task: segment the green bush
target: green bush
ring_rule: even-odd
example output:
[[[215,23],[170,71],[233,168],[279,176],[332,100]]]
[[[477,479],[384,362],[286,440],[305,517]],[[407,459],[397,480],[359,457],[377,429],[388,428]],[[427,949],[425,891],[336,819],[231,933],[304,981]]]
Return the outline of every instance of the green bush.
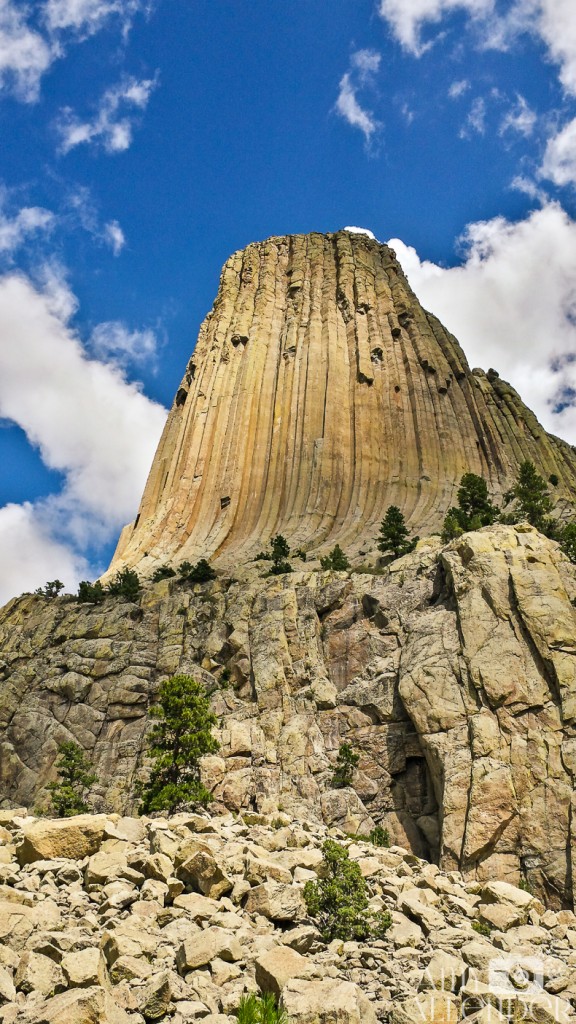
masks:
[[[303,895],[309,915],[316,921],[323,940],[328,943],[335,939],[345,941],[354,940],[361,941],[370,938],[381,938],[392,923],[390,915],[387,911],[376,913],[370,911],[366,883],[358,864],[350,860],[348,851],[334,840],[327,840],[323,845],[322,877],[316,882],[309,881],[304,885]]]
[[[78,590],[77,599],[79,603],[88,603],[99,604],[103,602],[105,595],[105,591],[100,581],[96,581],[93,585],[90,581],[81,581]]]
[[[244,995],[241,999],[238,1011],[238,1024],[287,1024],[287,1017],[284,1009],[278,1006],[274,995],[269,993],[259,996],[254,994]]]
[[[125,569],[118,571],[106,588],[106,592],[112,596],[119,596],[124,598],[128,601],[137,601],[141,590],[141,584],[137,573],[133,570],[129,568]]]
[[[175,570],[169,566],[165,565],[161,565],[155,569],[150,580],[154,583],[159,582],[165,579],[172,578],[176,576]]]
[[[409,533],[403,513],[397,506],[390,505],[381,524],[377,545],[378,549],[385,554],[391,553],[394,558],[401,557],[414,549],[419,538],[409,539]]]
[[[158,720],[151,730],[148,741],[148,749],[153,759],[149,780],[142,788],[141,813],[167,810],[173,814],[178,807],[191,803],[208,804],[212,798],[200,780],[200,760],[203,755],[216,752],[220,746],[211,731],[217,720],[210,708],[210,703],[202,685],[186,675],[176,675],[161,684],[159,691],[159,703],[150,710],[150,716]]]
[[[326,570],[341,571],[348,569],[350,567],[350,563],[347,557],[338,544],[336,545],[329,554],[321,559],[321,567]]]
[[[340,744],[335,770],[332,779],[332,788],[345,788],[351,785],[355,769],[357,768],[360,759],[359,755],[355,753],[351,745],[347,743]]]
[[[490,525],[498,520],[500,514],[498,509],[493,503],[489,495],[487,483],[483,477],[473,473],[467,473],[462,476],[457,494],[458,506],[450,508],[444,520],[442,535],[442,539],[445,543],[466,532]]]
[[[372,829],[369,835],[370,842],[375,846],[385,848],[390,847],[390,838],[389,831],[385,828],[377,824],[374,829]]]
[[[84,798],[85,793],[96,780],[97,776],[91,770],[92,766],[86,757],[82,748],[73,741],[66,741],[59,745],[57,766],[58,780],[48,785],[47,789],[50,794],[52,806],[58,817],[69,817],[73,815],[84,813],[90,810]]]
[[[292,568],[290,564],[287,560],[290,554],[290,548],[286,539],[281,535],[276,535],[271,542],[271,556],[272,566],[270,570],[271,573],[277,575],[292,572]]]
[[[562,549],[572,563],[576,563],[576,521],[573,521],[562,527],[559,533],[559,541]]]
[[[476,933],[485,937],[491,937],[491,930],[489,925],[483,922],[477,921],[473,921],[471,927]]]
[[[200,559],[197,563],[193,564],[188,561],[184,561],[178,568],[178,574],[183,581],[190,583],[201,583],[210,581],[216,579],[216,573],[206,559]]]
[[[60,591],[64,589],[65,584],[60,581],[57,578],[56,580],[47,582],[44,587],[37,588],[34,592],[37,595],[46,597],[51,599],[56,597],[59,595]]]
[[[552,501],[548,492],[547,485],[543,478],[539,475],[533,462],[526,460],[521,464],[516,484],[506,496],[506,502],[515,501],[514,513],[515,521],[526,520],[537,529],[549,535],[554,534],[554,525],[550,517],[552,509]]]

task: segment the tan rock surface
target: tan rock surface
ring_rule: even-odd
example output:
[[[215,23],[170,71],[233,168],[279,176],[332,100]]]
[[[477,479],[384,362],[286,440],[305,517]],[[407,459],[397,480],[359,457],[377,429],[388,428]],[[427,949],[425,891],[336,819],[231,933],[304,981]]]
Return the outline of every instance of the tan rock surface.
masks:
[[[159,563],[215,557],[217,564],[235,567],[262,549],[276,532],[285,535],[293,547],[323,553],[337,543],[352,554],[373,544],[384,511],[389,504],[399,505],[417,534],[439,527],[464,471],[482,472],[497,495],[510,488],[521,460],[532,459],[547,480],[552,472],[559,477],[558,497],[576,496],[576,456],[570,446],[547,434],[513,389],[493,372],[471,371],[456,339],[420,305],[390,248],[361,235],[341,231],[331,235],[312,234],[267,239],[231,256],[223,269],[217,298],[202,327],[161,439],[136,521],[124,530],[110,571],[129,564],[147,576]]]

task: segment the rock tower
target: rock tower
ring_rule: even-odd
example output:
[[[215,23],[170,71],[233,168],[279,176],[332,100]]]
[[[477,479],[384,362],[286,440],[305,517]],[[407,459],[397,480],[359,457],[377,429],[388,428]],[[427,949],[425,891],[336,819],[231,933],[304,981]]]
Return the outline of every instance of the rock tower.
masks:
[[[387,505],[399,505],[415,533],[428,533],[439,527],[465,471],[483,474],[496,495],[509,488],[523,459],[532,459],[544,477],[558,476],[557,499],[576,497],[576,456],[571,446],[547,434],[510,385],[492,371],[471,370],[457,340],[420,305],[391,249],[364,235],[342,231],[335,233],[274,237],[233,254],[224,266],[215,304],[202,325],[196,346],[174,400],[135,522],[124,528],[110,569],[133,566],[145,575],[160,563],[205,557],[225,566],[253,557],[277,532],[286,535],[292,547],[322,554],[338,542],[351,556],[370,550]]]

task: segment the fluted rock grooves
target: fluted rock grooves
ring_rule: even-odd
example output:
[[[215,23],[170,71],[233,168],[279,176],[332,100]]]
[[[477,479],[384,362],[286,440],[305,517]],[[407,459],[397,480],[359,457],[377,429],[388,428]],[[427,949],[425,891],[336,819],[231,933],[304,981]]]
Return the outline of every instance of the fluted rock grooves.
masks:
[[[201,327],[196,348],[177,393],[148,480],[137,519],[123,531],[111,569],[131,564],[145,573],[160,562],[208,557],[224,565],[252,557],[278,531],[294,546],[321,553],[338,543],[353,555],[372,544],[388,504],[399,504],[415,533],[438,529],[464,471],[483,473],[496,495],[510,487],[522,459],[531,458],[545,477],[558,475],[558,498],[576,498],[576,455],[569,445],[547,434],[513,389],[492,372],[471,371],[456,339],[419,304],[392,250],[365,235],[344,232],[275,237],[234,254],[225,264],[216,301]]]

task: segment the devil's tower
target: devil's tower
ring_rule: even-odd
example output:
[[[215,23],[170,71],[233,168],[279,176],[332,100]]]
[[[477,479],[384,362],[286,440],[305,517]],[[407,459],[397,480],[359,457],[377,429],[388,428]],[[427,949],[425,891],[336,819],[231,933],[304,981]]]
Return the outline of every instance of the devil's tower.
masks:
[[[124,529],[111,567],[134,566],[147,575],[158,563],[205,557],[230,565],[251,557],[277,533],[285,534],[292,547],[324,552],[338,542],[351,555],[372,544],[387,505],[399,505],[415,533],[437,530],[465,471],[483,474],[496,495],[509,488],[523,459],[532,459],[544,477],[558,476],[557,498],[576,496],[576,458],[572,447],[547,434],[513,389],[492,372],[471,371],[456,339],[420,305],[391,249],[366,236],[343,231],[333,234],[311,234],[268,239],[233,255],[225,264],[215,305],[205,320],[160,441],[136,521]]]

